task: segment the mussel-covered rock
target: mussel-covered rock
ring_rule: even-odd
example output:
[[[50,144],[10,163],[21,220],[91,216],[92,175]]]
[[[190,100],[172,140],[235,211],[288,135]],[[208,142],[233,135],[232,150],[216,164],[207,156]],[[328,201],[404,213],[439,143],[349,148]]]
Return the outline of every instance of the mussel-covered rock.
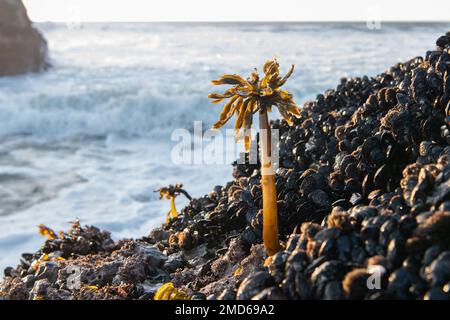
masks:
[[[299,115],[290,127],[283,119],[271,122],[272,127],[279,130],[279,159],[276,174],[279,237],[282,249],[268,259],[262,243],[263,219],[260,162],[249,164],[249,156],[245,153],[233,165],[233,180],[222,186],[213,187],[209,194],[191,200],[178,217],[141,239],[113,242],[108,232],[74,223],[69,232],[51,236],[37,253],[23,255],[18,266],[5,270],[5,277],[0,286],[0,298],[39,299],[148,299],[153,297],[157,288],[165,283],[192,299],[449,299],[450,269],[450,63],[449,32],[436,40],[437,47],[420,57],[394,65],[385,72],[373,77],[343,78],[335,89],[329,90],[304,104]],[[68,273],[74,265],[80,266],[81,290],[71,292],[67,285]]]

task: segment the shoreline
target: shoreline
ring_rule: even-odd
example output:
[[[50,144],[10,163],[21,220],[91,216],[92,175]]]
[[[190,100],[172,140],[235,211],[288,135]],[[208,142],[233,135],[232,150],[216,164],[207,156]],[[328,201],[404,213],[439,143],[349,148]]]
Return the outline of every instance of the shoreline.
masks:
[[[449,33],[437,40],[438,49],[427,52],[425,57],[398,64],[379,76],[343,79],[337,88],[318,95],[315,101],[305,103],[293,128],[281,120],[272,121],[272,127],[280,129],[280,167],[277,171],[279,230],[284,249],[268,260],[262,244],[261,233],[262,225],[259,165],[233,165],[233,180],[223,186],[217,186],[207,195],[192,201],[182,210],[179,219],[155,229],[146,237],[140,239],[112,241],[108,232],[74,223],[71,230],[45,242],[42,249],[36,253],[23,255],[19,267],[5,270],[5,277],[0,285],[0,299],[152,299],[156,290],[164,283],[170,282],[186,296],[192,299],[447,299],[450,295],[443,288],[450,282],[450,272],[445,268],[450,262],[450,81],[450,37]],[[379,270],[380,286],[372,290],[365,285],[375,270]],[[74,265],[79,272],[80,286],[74,290],[70,279]]]

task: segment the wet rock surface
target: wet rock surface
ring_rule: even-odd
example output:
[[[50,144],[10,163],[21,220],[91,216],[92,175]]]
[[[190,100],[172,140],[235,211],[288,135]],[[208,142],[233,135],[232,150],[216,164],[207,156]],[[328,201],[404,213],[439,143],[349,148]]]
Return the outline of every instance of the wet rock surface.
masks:
[[[23,254],[19,267],[6,269],[0,289],[0,295],[6,299],[152,299],[157,288],[168,281],[194,299],[449,299],[450,284],[450,33],[437,39],[435,49],[425,55],[394,66],[376,77],[342,79],[337,88],[318,95],[315,101],[305,103],[295,125],[290,127],[283,121],[273,121],[272,127],[280,130],[280,166],[276,173],[278,197],[280,239],[283,246],[282,250],[268,260],[262,245],[262,195],[258,165],[233,164],[233,180],[224,186],[215,186],[208,195],[192,200],[176,219],[138,240],[112,241],[107,233],[92,227],[83,227],[75,223],[70,231],[55,239],[47,240],[39,252],[32,254]],[[74,289],[68,278],[72,276],[74,266],[79,267],[80,286]]]
[[[48,67],[47,58],[47,43],[41,34],[32,25],[29,19],[25,8],[21,0],[0,0],[0,76],[9,76],[32,72],[38,72],[43,70]]]

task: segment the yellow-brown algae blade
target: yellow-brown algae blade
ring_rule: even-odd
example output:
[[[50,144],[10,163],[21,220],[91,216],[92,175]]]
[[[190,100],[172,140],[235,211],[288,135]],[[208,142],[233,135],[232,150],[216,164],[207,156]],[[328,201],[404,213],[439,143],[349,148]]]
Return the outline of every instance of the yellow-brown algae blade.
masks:
[[[289,115],[289,114],[285,108],[284,107],[278,108],[280,112],[280,113],[286,122],[290,125],[294,124],[293,123],[292,120]]]
[[[262,90],[261,91],[261,95],[264,96],[269,96],[273,94],[273,90],[269,87],[266,88]]]
[[[235,124],[235,130],[237,130],[241,128],[244,120],[245,113],[244,102],[243,98],[239,97],[237,101],[236,102],[236,108],[238,112],[238,115]],[[246,101],[248,101],[247,99]]]
[[[253,118],[253,111],[252,109],[253,105],[253,101],[248,101],[247,105],[245,118],[244,121],[244,139],[245,151],[248,152],[250,148],[251,138],[251,130]]]
[[[288,79],[292,74],[294,70],[295,66],[293,64],[290,69],[287,73],[278,83],[278,87],[281,87]]]
[[[240,97],[236,95],[231,98],[223,108],[221,113],[219,117],[219,121],[213,124],[212,128],[214,129],[218,129],[228,122],[229,120],[238,109],[238,105],[237,101]]]
[[[245,146],[245,151],[248,152],[250,148],[251,137],[250,134],[245,134],[244,140]]]
[[[239,85],[247,86],[249,85],[247,81],[240,76],[238,75],[225,74],[227,75],[224,75],[217,80],[213,80],[210,82],[214,85],[221,85],[225,84],[232,85]]]
[[[174,218],[178,218],[178,214],[175,206],[175,196],[172,196],[171,199],[171,209],[172,217]]]
[[[224,123],[226,123],[225,119],[227,121],[232,114],[230,116],[230,111],[233,104],[239,97],[240,96],[233,96],[223,107],[221,112],[219,116],[219,120],[221,121],[225,121]]]
[[[52,240],[56,238],[56,234],[55,233],[52,229],[48,227],[43,224],[41,224],[37,227],[39,228],[39,233],[43,236],[45,236],[49,239],[47,240]]]

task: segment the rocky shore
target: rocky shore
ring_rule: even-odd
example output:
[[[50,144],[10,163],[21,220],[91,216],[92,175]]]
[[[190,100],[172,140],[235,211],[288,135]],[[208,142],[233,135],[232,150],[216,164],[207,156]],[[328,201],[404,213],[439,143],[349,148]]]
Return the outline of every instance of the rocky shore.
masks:
[[[26,9],[21,0],[0,0],[0,76],[11,76],[31,72],[38,72],[43,70],[48,67],[47,58],[47,45],[46,41],[40,33],[33,27],[31,22],[28,17]]]
[[[450,32],[436,40],[436,48],[419,57],[397,64],[379,76],[345,79],[333,90],[329,90],[303,106],[300,117],[291,128],[283,121],[274,121],[271,126],[280,130],[280,167],[277,171],[279,230],[284,249],[268,260],[261,240],[262,224],[260,174],[258,165],[233,165],[233,180],[224,186],[215,186],[208,195],[192,200],[176,219],[140,239],[113,241],[108,232],[75,222],[67,233],[54,234],[51,230],[41,229],[49,238],[37,253],[23,254],[17,268],[7,268],[0,289],[1,299],[153,299],[157,288],[171,281],[181,297],[192,299],[450,299]]]

